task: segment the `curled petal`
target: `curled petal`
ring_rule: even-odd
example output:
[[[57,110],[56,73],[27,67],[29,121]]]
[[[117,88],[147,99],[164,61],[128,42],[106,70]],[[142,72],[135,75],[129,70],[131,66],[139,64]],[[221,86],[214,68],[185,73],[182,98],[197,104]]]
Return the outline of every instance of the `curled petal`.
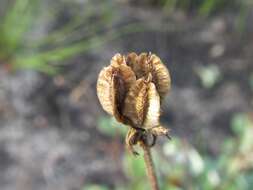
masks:
[[[128,92],[126,96],[124,109],[123,112],[124,115],[131,120],[134,125],[138,127],[143,127],[142,125],[144,120],[145,114],[145,110],[147,106],[148,85],[144,79],[142,78],[140,79],[138,79],[131,87]]]
[[[142,134],[141,132],[136,130],[132,128],[131,127],[128,131],[128,132],[125,139],[126,146],[129,152],[136,156],[139,155],[138,152],[135,151],[134,146],[135,145],[141,140]]]
[[[136,53],[133,52],[129,53],[126,57],[126,64],[132,68],[134,71],[133,67],[135,67],[138,63],[137,64],[138,60],[138,55]]]
[[[162,100],[168,92],[170,88],[171,84],[171,81],[169,72],[165,65],[163,64],[159,57],[154,54],[148,53],[141,53],[138,57],[138,55],[134,53],[131,53],[127,55],[126,60],[127,65],[131,67],[135,74],[137,79],[144,77],[146,78],[151,73],[152,78],[152,82],[154,83],[161,98]]]
[[[137,79],[141,78],[145,75],[144,71],[145,72],[144,64],[141,63],[144,63],[139,61],[140,57],[135,53],[129,53],[126,58],[126,61],[127,65],[131,67],[135,74],[137,78]]]
[[[164,97],[168,92],[171,86],[171,80],[169,72],[165,65],[161,62],[160,58],[153,54],[150,58],[150,62],[152,66],[152,80],[154,83],[156,87],[158,92],[162,99],[164,98]]]
[[[122,118],[122,110],[124,106],[124,101],[126,93],[129,89],[132,83],[136,80],[133,72],[130,67],[124,64],[123,64],[116,67],[110,66],[106,67],[100,72],[97,83],[97,92],[98,98],[104,110],[111,115],[114,115],[117,120],[123,123]]]
[[[151,134],[155,135],[156,136],[165,136],[169,139],[171,139],[170,134],[170,129],[168,128],[166,128],[162,126],[157,126],[150,129]]]
[[[112,67],[108,66],[110,67],[107,67],[103,68],[99,74],[97,82],[97,93],[99,101],[101,104],[104,110],[111,115],[113,115],[113,110],[112,93]]]
[[[118,67],[119,65],[126,64],[125,57],[122,55],[118,53],[116,54],[112,57],[110,64],[111,62],[111,66]]]
[[[143,78],[141,78],[136,81],[129,90],[129,91],[126,96],[124,110],[123,109],[123,114],[133,122],[137,127],[146,128],[151,128],[159,125],[160,109],[160,97],[157,91],[154,83],[147,81]]]

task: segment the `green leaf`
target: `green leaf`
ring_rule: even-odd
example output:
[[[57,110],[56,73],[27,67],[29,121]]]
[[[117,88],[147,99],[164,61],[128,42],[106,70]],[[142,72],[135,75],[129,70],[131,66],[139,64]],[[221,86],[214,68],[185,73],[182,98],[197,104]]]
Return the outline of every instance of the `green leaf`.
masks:
[[[202,4],[199,9],[199,14],[207,16],[208,15],[216,8],[217,4],[217,0],[205,0]]]
[[[210,65],[206,66],[199,66],[196,71],[201,81],[202,85],[206,88],[211,88],[220,80],[221,76],[221,74],[219,68],[215,65]]]
[[[108,190],[110,189],[103,185],[89,184],[91,185],[88,185],[82,188],[82,190]]]
[[[124,171],[126,175],[127,176],[131,178],[131,180],[137,181],[141,180],[146,177],[145,168],[145,163],[143,157],[144,156],[134,156],[129,154],[125,154],[124,160],[123,165],[124,163]]]
[[[126,134],[128,129],[127,126],[125,126],[119,123],[112,117],[100,117],[98,120],[98,130],[104,134],[108,136],[114,137],[119,135],[123,137],[125,137]]]
[[[6,56],[8,56],[14,53],[17,49],[17,48],[21,48],[21,45],[24,39],[24,35],[28,30],[34,20],[34,12],[37,6],[37,1],[35,0],[16,0],[13,5],[11,9],[7,11],[7,13],[0,26],[0,36],[1,34],[0,43],[0,49],[5,52]]]
[[[14,70],[35,70],[39,71],[52,75],[56,74],[59,70],[60,69],[54,66],[55,65],[50,64],[39,57],[35,55],[30,55],[32,56],[18,56],[13,59],[12,65]]]
[[[233,117],[231,122],[232,130],[237,134],[242,135],[247,127],[250,125],[249,122],[249,120],[246,114],[242,113],[239,113],[237,114]]]
[[[205,164],[201,156],[197,151],[196,149],[193,149],[189,150],[188,156],[190,172],[191,172],[193,176],[197,176],[201,174],[203,172],[205,165]]]

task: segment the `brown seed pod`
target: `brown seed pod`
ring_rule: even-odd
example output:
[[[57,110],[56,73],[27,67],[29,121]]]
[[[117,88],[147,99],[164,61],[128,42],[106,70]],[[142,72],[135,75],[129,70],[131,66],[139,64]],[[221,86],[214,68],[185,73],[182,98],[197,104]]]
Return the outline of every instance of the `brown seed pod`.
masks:
[[[162,136],[164,135],[170,138],[169,133],[169,129],[161,126],[159,122],[160,114],[160,108],[161,100],[166,94],[170,88],[170,77],[169,72],[166,67],[156,55],[149,53],[142,53],[138,55],[135,53],[129,53],[126,57],[120,54],[116,54],[111,60],[110,66],[106,67],[100,72],[97,83],[97,90],[98,98],[104,110],[111,115],[114,116],[117,121],[130,126],[126,139],[126,144],[129,150],[135,154],[134,145],[143,143],[149,147],[155,145],[157,136]]]
[[[112,66],[105,67],[100,73],[97,82],[97,92],[98,98],[104,110],[111,115],[115,116],[115,117],[119,122],[123,122],[124,123],[123,119],[122,112],[124,105],[124,101],[126,93],[129,89],[131,85],[136,79],[134,74],[130,67],[129,67],[125,64],[121,64],[116,67]]]

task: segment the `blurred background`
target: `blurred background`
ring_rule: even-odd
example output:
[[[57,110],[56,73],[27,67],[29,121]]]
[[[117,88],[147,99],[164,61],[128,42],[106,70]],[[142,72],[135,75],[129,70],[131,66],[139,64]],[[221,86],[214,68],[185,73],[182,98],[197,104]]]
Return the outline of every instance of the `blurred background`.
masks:
[[[141,156],[136,158],[126,152],[123,142],[127,127],[119,124],[105,113],[99,104],[96,94],[96,81],[99,71],[108,64],[112,56],[118,52],[124,54],[134,51],[138,53],[150,51],[158,55],[169,68],[172,79],[172,88],[163,105],[161,121],[163,125],[171,128],[172,141],[161,137],[153,151],[156,167],[162,190],[250,190],[253,186],[253,27],[253,0],[94,0],[0,0],[0,184],[1,190],[130,190],[149,189]]]

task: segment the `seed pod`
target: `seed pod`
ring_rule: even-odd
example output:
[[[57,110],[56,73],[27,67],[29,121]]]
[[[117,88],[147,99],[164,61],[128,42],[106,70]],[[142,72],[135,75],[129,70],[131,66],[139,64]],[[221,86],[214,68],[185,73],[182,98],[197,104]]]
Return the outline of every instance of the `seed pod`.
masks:
[[[103,68],[99,75],[97,83],[97,90],[98,98],[104,110],[111,115],[115,117],[116,120],[126,125],[130,126],[126,139],[126,144],[128,148],[132,153],[137,154],[134,149],[133,146],[137,144],[144,144],[149,147],[154,145],[158,136],[166,136],[170,138],[169,133],[169,129],[161,126],[159,122],[160,114],[160,108],[161,100],[166,94],[170,88],[170,77],[169,72],[166,67],[156,55],[149,53],[142,53],[138,55],[135,53],[129,53],[126,57],[120,54],[117,54],[111,58],[110,66]]]
[[[124,105],[124,101],[126,93],[129,89],[132,83],[136,80],[133,72],[130,67],[129,67],[125,64],[119,64],[117,67],[111,66],[106,67],[100,72],[97,83],[97,92],[98,98],[104,110],[111,115],[115,116],[115,117],[119,122],[123,122],[122,113],[122,112]]]

